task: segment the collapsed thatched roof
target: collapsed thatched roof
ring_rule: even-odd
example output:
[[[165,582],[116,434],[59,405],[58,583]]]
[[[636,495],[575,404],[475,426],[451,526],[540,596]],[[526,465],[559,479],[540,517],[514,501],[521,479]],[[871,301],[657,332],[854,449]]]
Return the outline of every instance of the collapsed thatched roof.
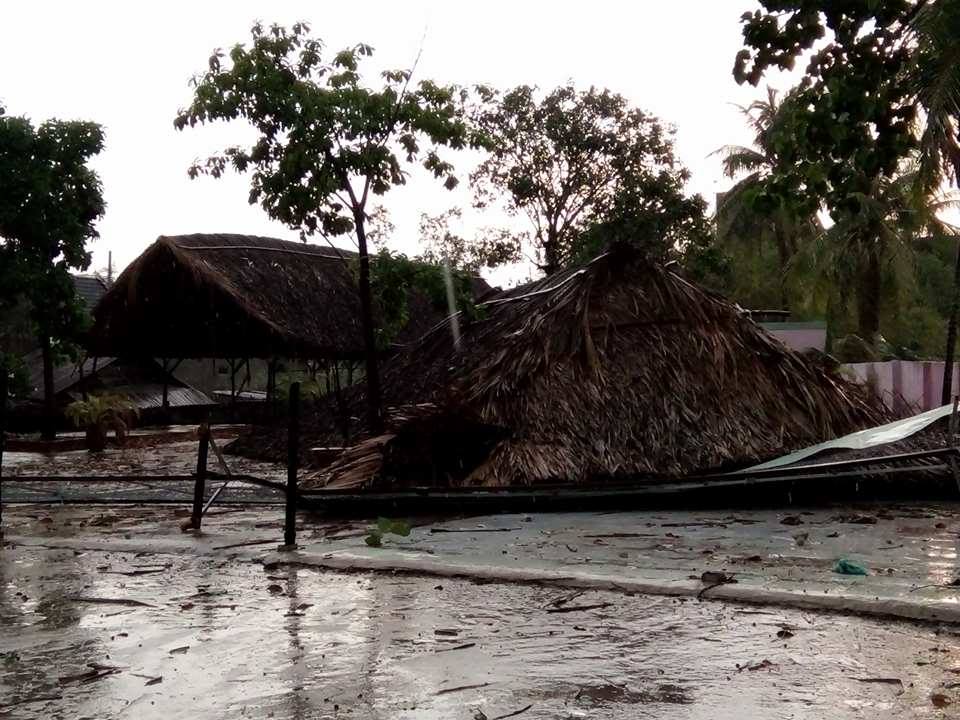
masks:
[[[299,357],[344,359],[362,356],[359,300],[352,270],[344,260],[356,257],[354,253],[321,246],[253,236],[224,234],[196,234],[176,236],[162,236],[122,273],[95,310],[95,322],[89,340],[89,352],[101,355],[192,358],[209,357]],[[419,336],[443,315],[419,304],[420,313],[411,312],[411,324],[401,332],[398,342]]]
[[[384,441],[349,450],[317,480],[341,487],[365,485],[373,478],[428,484],[432,479],[451,484],[494,486],[560,481],[579,482],[682,474],[750,463],[883,421],[886,411],[858,386],[782,345],[729,303],[666,268],[650,263],[630,247],[618,246],[586,265],[516,289],[484,303],[485,317],[464,327],[461,349],[455,349],[446,326],[438,327],[383,368],[388,401],[403,418],[394,421]]]

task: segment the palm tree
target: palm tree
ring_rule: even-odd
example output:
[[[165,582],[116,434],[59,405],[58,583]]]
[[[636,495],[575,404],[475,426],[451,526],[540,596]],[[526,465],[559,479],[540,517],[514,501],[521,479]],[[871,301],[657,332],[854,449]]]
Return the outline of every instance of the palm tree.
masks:
[[[917,102],[924,112],[920,132],[921,168],[927,187],[932,188],[951,178],[960,188],[960,139],[957,134],[960,123],[960,3],[955,0],[942,0],[925,6],[917,13],[912,22],[913,62],[909,64],[908,78]],[[960,247],[958,247],[955,264],[953,299],[948,323],[942,398],[943,405],[951,402],[952,380],[960,301]]]
[[[932,192],[926,183],[919,161],[913,157],[903,163],[898,173],[892,177],[877,176],[868,193],[858,195],[858,212],[845,215],[843,220],[826,229],[813,245],[815,274],[838,291],[842,305],[851,293],[856,299],[857,332],[870,346],[874,345],[880,330],[880,317],[885,288],[904,289],[914,282],[914,246],[924,238],[937,238],[957,235],[957,229],[940,218],[944,211],[958,205],[955,196]]]
[[[779,101],[777,91],[768,87],[766,99],[755,101],[748,106],[737,106],[754,132],[753,147],[730,145],[722,147],[713,153],[723,155],[723,169],[726,176],[737,181],[734,186],[718,198],[717,213],[717,235],[719,243],[728,247],[739,246],[753,253],[762,253],[764,248],[774,247],[777,256],[780,305],[787,310],[790,306],[788,271],[790,263],[801,247],[820,234],[822,229],[816,215],[799,216],[782,202],[768,211],[759,211],[753,200],[762,189],[764,181],[779,163],[778,155],[773,146],[772,137],[780,118],[783,102]]]

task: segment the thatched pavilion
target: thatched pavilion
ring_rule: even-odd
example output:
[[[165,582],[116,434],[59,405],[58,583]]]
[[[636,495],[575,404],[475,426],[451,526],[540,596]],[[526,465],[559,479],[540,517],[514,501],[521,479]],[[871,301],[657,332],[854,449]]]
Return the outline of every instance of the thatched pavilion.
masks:
[[[384,379],[393,420],[386,435],[362,438],[332,465],[318,472],[313,484],[330,487],[401,487],[410,485],[493,486],[562,482],[583,483],[670,476],[744,465],[884,421],[886,411],[864,389],[821,364],[785,347],[727,301],[687,280],[677,271],[651,263],[630,246],[617,246],[585,265],[509,291],[482,304],[481,319],[464,326],[460,349],[456,349],[446,326],[440,326],[384,366]]]
[[[352,252],[328,247],[255,236],[228,234],[195,234],[160,237],[127,268],[94,310],[94,322],[87,345],[92,356],[161,358],[166,370],[172,370],[181,359],[228,359],[233,376],[245,361],[262,359],[272,363],[278,358],[330,362],[355,362],[364,357],[357,288],[349,262],[357,256]],[[445,314],[414,298],[411,305],[409,322],[394,341],[401,344],[421,336]]]

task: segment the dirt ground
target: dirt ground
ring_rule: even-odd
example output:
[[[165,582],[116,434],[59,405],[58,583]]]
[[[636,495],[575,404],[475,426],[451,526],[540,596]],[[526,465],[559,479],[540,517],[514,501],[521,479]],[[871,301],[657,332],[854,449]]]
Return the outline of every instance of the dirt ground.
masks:
[[[21,505],[3,507],[6,540],[0,560],[0,717],[21,718],[338,718],[497,718],[521,711],[518,718],[950,718],[960,705],[960,625],[921,623],[735,602],[384,572],[337,572],[299,564],[271,565],[282,523],[279,508],[214,510],[201,535],[181,534],[176,528],[186,509],[169,507],[90,508]],[[436,529],[489,528],[491,520],[469,519],[415,528],[407,555],[450,555],[503,534],[431,532]],[[300,541],[308,548],[364,547],[365,523],[321,523],[301,516]],[[580,565],[593,550],[582,544],[573,555]],[[570,517],[549,516],[557,532]],[[686,534],[668,522],[663,533]],[[518,555],[516,538],[502,542]],[[428,537],[448,546],[425,547]]]

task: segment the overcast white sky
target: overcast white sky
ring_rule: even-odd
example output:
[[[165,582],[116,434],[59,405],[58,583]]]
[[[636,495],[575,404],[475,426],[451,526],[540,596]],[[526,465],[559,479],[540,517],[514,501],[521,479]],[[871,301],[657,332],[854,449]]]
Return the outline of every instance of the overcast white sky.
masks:
[[[252,21],[289,23],[305,19],[332,50],[363,41],[375,46],[377,66],[409,67],[426,33],[418,77],[465,84],[483,82],[505,88],[525,83],[551,88],[570,79],[580,86],[606,86],[677,127],[677,153],[694,175],[689,188],[709,198],[730,184],[722,176],[718,158],[707,156],[722,144],[750,142],[750,134],[732,103],[748,103],[763,90],[738,86],[730,75],[734,56],[741,46],[739,16],[756,5],[752,0],[714,0],[550,2],[425,0],[387,1],[159,2],[5,2],[0,13],[0,97],[11,115],[27,115],[37,122],[50,118],[95,120],[106,127],[106,150],[96,161],[108,205],[94,249],[94,269],[104,268],[109,249],[117,267],[128,263],[159,235],[198,232],[234,232],[296,239],[296,232],[269,220],[260,208],[247,205],[247,180],[241,177],[189,181],[185,171],[191,161],[218,149],[238,135],[222,126],[177,132],[171,124],[176,111],[190,100],[189,77],[205,67],[210,50],[248,40]],[[391,192],[386,203],[397,229],[391,248],[416,253],[418,216],[469,201],[465,193],[449,193],[427,177],[414,177],[407,186]],[[787,83],[771,77],[774,86]]]

